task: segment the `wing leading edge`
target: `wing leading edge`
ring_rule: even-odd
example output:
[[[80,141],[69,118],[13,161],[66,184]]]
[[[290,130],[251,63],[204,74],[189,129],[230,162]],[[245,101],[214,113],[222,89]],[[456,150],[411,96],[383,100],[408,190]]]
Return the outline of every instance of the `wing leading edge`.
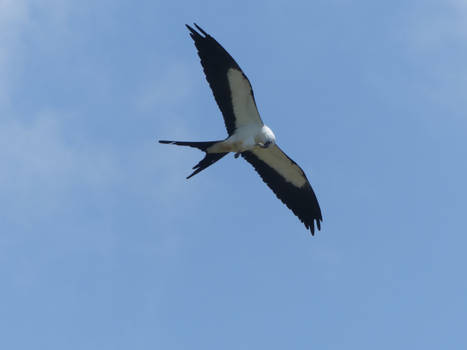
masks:
[[[241,156],[250,163],[265,182],[282,202],[300,219],[307,229],[314,235],[315,230],[314,226],[315,222],[319,231],[322,218],[321,210],[315,194],[306,176],[301,168],[291,159],[276,145],[268,149],[260,149],[251,151],[243,152]]]

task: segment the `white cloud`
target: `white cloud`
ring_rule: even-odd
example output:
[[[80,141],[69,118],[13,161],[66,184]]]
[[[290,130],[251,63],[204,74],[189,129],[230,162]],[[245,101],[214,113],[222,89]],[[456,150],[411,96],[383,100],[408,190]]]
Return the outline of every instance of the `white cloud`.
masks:
[[[76,112],[64,106],[59,109],[56,105],[42,106],[41,110],[25,117],[15,106],[8,102],[11,96],[19,90],[22,98],[28,98],[28,90],[24,79],[17,79],[25,67],[21,58],[31,53],[24,38],[35,40],[41,47],[57,45],[57,38],[52,33],[74,30],[69,23],[69,16],[78,9],[76,4],[69,1],[49,0],[38,2],[27,0],[0,0],[0,59],[0,149],[0,193],[10,216],[15,218],[48,215],[68,201],[73,200],[80,189],[102,191],[120,188],[148,198],[156,204],[172,202],[181,194],[188,194],[196,189],[192,186],[181,186],[191,167],[198,159],[192,160],[193,151],[170,149],[156,143],[156,139],[164,136],[182,137],[188,135],[188,129],[182,117],[173,111],[173,107],[190,94],[194,89],[188,68],[182,63],[171,63],[162,75],[157,72],[149,73],[135,107],[143,113],[148,111],[158,120],[156,134],[151,140],[141,141],[133,154],[119,154],[118,145],[103,145],[96,139],[78,146],[70,141],[72,136],[66,120],[79,118],[84,119],[91,116],[77,116]]]
[[[161,75],[160,71],[150,74],[147,80],[147,85],[142,87],[142,90],[136,102],[138,107],[143,110],[152,109],[156,107],[160,109],[163,105],[164,109],[168,109],[179,103],[179,101],[187,97],[193,90],[193,74],[187,65],[181,62],[174,62],[167,67]]]
[[[55,113],[48,112],[40,114],[33,122],[23,122],[9,119],[0,121],[0,191],[3,201],[8,204],[14,216],[24,215],[29,209],[33,209],[37,216],[47,215],[77,196],[78,192],[111,192],[117,189],[133,193],[159,204],[173,204],[181,196],[190,196],[196,188],[187,184],[185,177],[189,173],[191,166],[198,158],[193,159],[193,155],[196,151],[190,152],[157,144],[154,139],[141,142],[136,150],[121,155],[113,146],[98,145],[95,141],[88,143],[82,142],[78,145],[70,143],[67,129],[58,121],[66,118]]]
[[[0,85],[0,104],[4,105],[8,103],[9,93],[8,89],[10,85],[11,65],[13,62],[17,52],[20,45],[20,35],[24,27],[28,21],[28,7],[25,1],[17,0],[0,0]]]
[[[0,0],[0,29],[4,30],[5,28],[11,29],[11,25],[16,26],[20,24],[24,21],[27,16],[28,8],[27,1],[21,0]]]
[[[45,0],[38,2],[30,0],[0,0],[0,102],[1,108],[8,106],[12,90],[16,85],[15,77],[21,74],[23,61],[26,53],[29,42],[25,38],[29,36],[45,45],[49,40],[49,36],[54,33],[62,33],[66,31],[67,25],[67,19],[71,10],[69,5],[73,2],[68,1],[50,0]]]
[[[48,210],[59,205],[75,186],[100,188],[107,186],[118,179],[118,164],[112,153],[90,146],[77,147],[67,143],[57,116],[50,112],[43,113],[32,122],[24,123],[10,119],[3,120],[0,124],[0,190],[4,199],[18,208],[27,203],[27,207],[37,205],[38,210]]]

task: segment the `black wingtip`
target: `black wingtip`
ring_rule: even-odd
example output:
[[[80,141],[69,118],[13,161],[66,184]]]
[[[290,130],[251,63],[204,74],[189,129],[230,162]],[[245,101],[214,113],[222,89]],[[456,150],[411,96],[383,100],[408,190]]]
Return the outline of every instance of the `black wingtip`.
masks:
[[[173,141],[161,140],[157,141],[162,144],[169,144],[173,143]]]
[[[194,22],[195,27],[204,35],[207,37],[209,34],[205,32],[202,28],[195,23]]]
[[[187,24],[185,24],[185,25],[189,31],[193,34],[198,34],[192,27]]]
[[[190,32],[190,36],[192,36],[192,38],[198,37],[202,37],[199,32],[200,32],[205,36],[206,37],[209,35],[200,27],[195,23],[194,22],[194,26],[200,31],[197,31],[192,27],[190,25],[186,24],[185,25]]]
[[[316,218],[316,227],[319,232],[321,229],[321,224],[322,218],[318,218],[317,220]],[[314,236],[315,232],[315,230],[314,221],[313,221],[310,226],[310,231],[312,236]]]
[[[307,229],[309,229],[312,236],[316,235],[315,234],[315,220],[316,222],[316,227],[319,232],[321,229],[321,224],[322,218],[320,217],[318,218],[313,220],[310,225],[305,225]]]
[[[188,180],[189,179],[203,170],[203,168],[198,167],[200,166],[196,166],[191,169],[196,169],[195,171],[185,178]]]

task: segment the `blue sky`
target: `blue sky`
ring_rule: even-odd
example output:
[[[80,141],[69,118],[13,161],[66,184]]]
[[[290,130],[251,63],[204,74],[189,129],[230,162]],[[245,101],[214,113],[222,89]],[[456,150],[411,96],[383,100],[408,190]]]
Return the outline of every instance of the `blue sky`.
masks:
[[[57,1],[0,0],[0,281],[0,347],[6,349],[407,349],[465,349],[467,345],[466,214],[467,84],[467,0],[353,1],[349,0],[266,2]],[[252,82],[262,118],[274,130],[279,145],[306,170],[319,199],[324,215],[323,229],[313,238],[287,208],[278,201],[245,160],[228,157],[189,181],[184,179],[202,156],[200,151],[159,145],[156,139],[211,140],[227,135],[184,24],[195,21],[220,41],[239,63]]]

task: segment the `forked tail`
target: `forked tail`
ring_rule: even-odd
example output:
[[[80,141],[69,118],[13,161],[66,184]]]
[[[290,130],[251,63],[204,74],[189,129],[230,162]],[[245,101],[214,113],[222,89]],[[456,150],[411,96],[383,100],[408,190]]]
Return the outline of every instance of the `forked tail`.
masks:
[[[159,143],[166,144],[170,144],[182,146],[187,146],[199,149],[200,150],[206,152],[205,157],[196,165],[193,168],[195,171],[186,178],[188,179],[205,169],[219,160],[228,153],[207,153],[206,149],[214,144],[221,141],[195,142],[179,141],[174,141],[160,140]]]

